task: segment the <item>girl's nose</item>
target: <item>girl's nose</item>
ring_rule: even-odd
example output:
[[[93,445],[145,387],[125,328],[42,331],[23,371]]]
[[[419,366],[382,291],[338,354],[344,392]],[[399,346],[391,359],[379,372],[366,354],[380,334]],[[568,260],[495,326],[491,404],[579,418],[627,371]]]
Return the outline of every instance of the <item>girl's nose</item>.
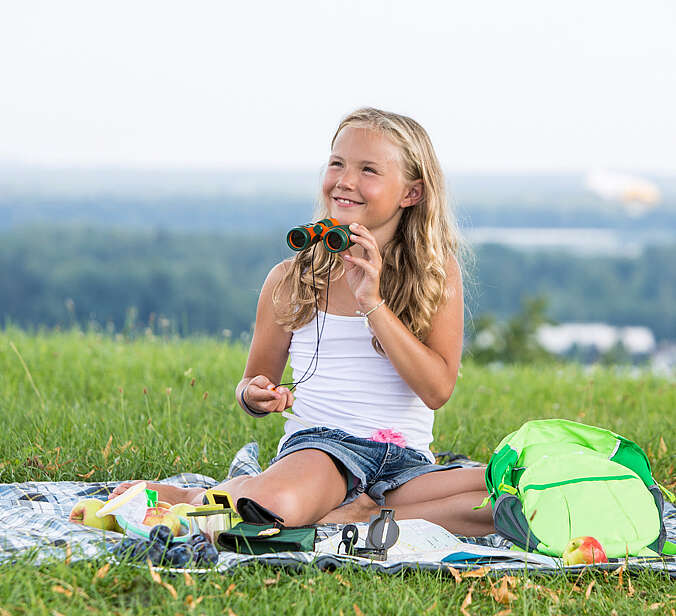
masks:
[[[337,184],[337,188],[343,188],[350,189],[354,188],[355,183],[354,176],[348,169],[345,169],[338,179]]]

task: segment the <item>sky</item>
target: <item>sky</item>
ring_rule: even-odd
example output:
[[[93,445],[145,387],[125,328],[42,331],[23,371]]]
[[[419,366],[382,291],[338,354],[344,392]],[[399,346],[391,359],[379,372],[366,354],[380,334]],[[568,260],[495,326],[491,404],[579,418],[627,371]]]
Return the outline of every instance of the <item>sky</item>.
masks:
[[[426,0],[304,0],[228,2],[118,0],[114,2],[26,0],[0,3],[0,165],[209,169],[318,169],[328,157],[330,139],[341,117],[356,107],[370,105],[412,116],[428,130],[444,168],[459,172],[565,172],[595,169],[676,174],[676,4],[670,0],[560,0],[487,0],[482,2]]]

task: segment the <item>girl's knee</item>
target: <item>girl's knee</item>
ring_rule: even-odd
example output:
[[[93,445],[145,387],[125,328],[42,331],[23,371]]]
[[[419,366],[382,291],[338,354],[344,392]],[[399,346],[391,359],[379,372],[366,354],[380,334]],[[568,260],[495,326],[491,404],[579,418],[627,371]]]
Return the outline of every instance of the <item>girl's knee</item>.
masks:
[[[252,477],[241,489],[239,495],[249,498],[282,518],[286,526],[297,526],[314,522],[310,518],[310,509],[296,487],[292,485],[282,485],[270,486],[269,482],[260,480],[254,481],[258,477]]]

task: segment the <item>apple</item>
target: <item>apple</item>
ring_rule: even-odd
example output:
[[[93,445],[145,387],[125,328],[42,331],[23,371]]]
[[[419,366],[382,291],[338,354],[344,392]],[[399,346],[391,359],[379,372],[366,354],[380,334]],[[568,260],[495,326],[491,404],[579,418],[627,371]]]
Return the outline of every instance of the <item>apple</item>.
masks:
[[[80,501],[73,507],[69,516],[69,521],[91,527],[109,531],[118,531],[119,527],[113,515],[106,515],[102,517],[96,516],[96,512],[105,505],[105,501],[100,500],[93,498],[89,498]]]
[[[170,510],[162,507],[152,507],[147,509],[143,522],[144,525],[152,527],[160,524],[168,526],[176,537],[179,533],[181,528],[181,523],[177,514]]]
[[[170,510],[180,517],[187,518],[187,513],[192,512],[197,510],[196,506],[188,503],[179,503],[171,506]]]
[[[563,553],[563,561],[564,565],[592,564],[597,563],[607,563],[608,559],[600,543],[593,537],[587,536],[585,537],[578,537],[570,540],[567,545]]]

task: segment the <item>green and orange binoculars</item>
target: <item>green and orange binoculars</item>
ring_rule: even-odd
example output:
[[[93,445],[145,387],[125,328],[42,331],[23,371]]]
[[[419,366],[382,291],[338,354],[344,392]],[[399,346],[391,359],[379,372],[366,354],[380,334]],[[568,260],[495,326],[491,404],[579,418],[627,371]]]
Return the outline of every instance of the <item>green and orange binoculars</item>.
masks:
[[[289,247],[295,251],[301,251],[321,241],[329,252],[338,253],[343,251],[354,245],[354,242],[350,241],[350,234],[349,225],[340,225],[336,219],[328,218],[317,222],[295,227],[288,232],[286,240]]]

